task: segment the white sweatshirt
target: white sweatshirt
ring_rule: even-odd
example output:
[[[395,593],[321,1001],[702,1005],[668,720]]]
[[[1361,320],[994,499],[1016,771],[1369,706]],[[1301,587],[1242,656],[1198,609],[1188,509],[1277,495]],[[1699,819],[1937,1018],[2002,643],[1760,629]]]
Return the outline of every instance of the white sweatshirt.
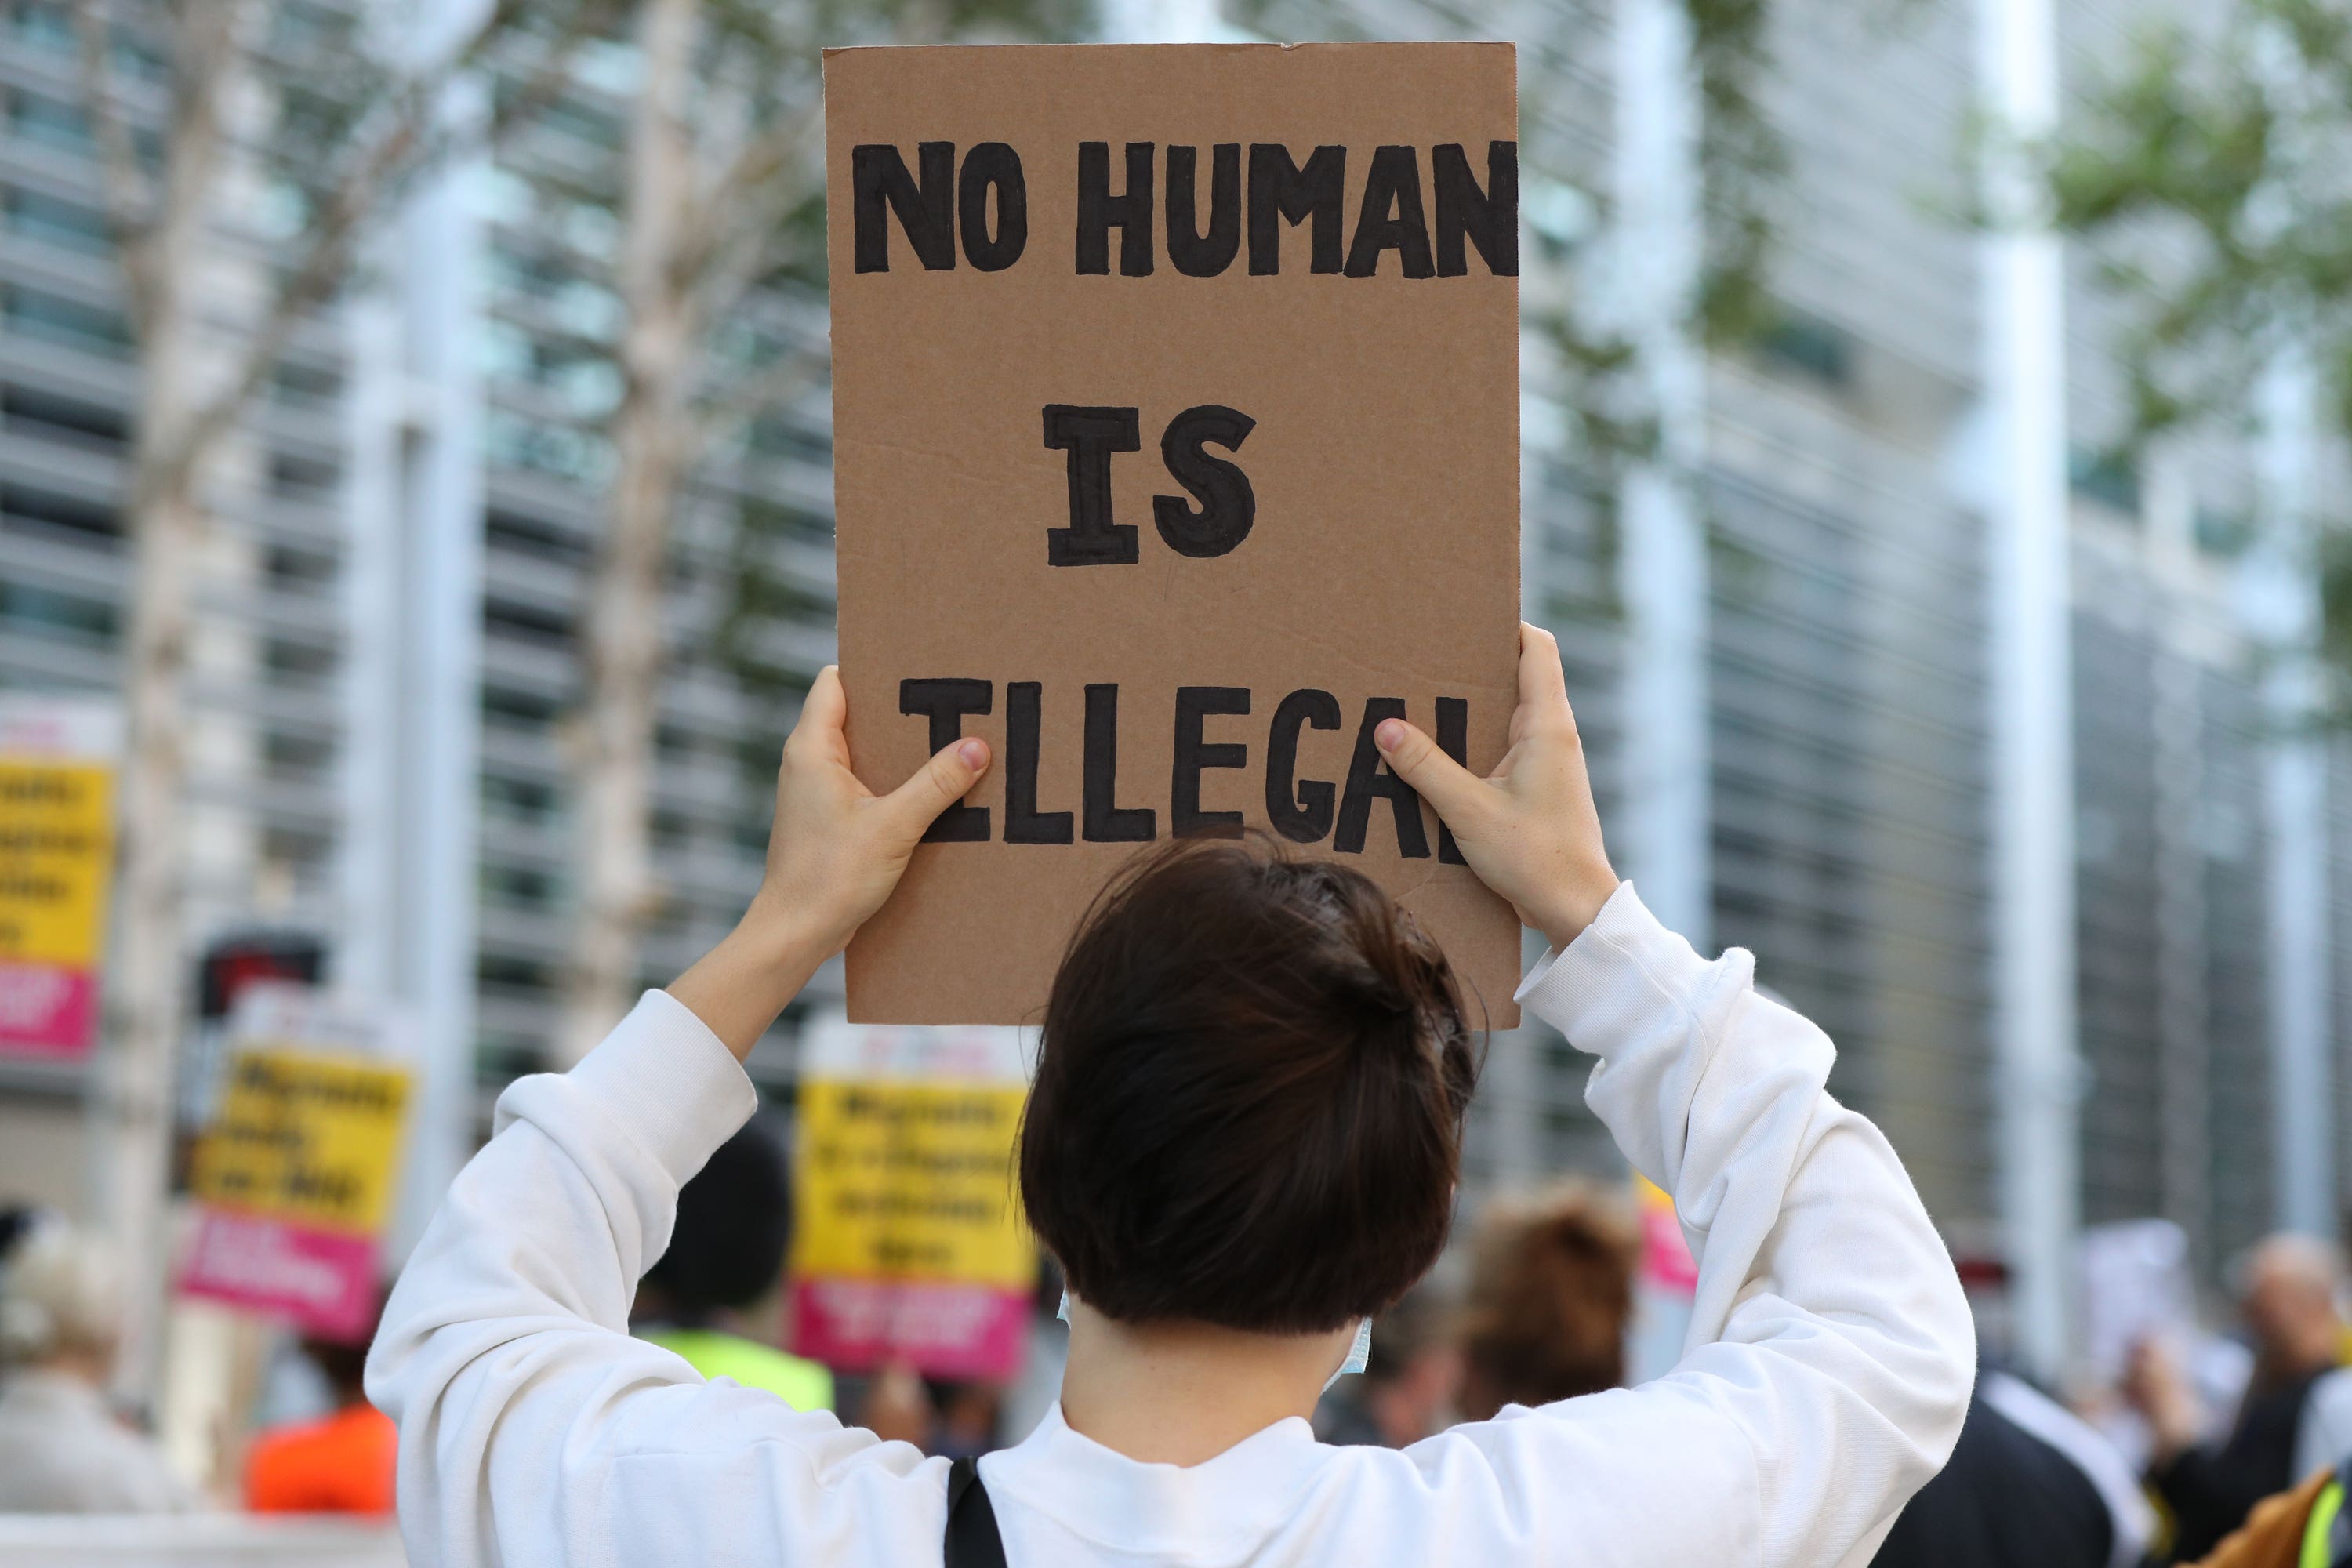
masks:
[[[1598,1059],[1586,1095],[1633,1163],[1674,1195],[1700,1269],[1686,1357],[1659,1381],[1463,1426],[1402,1451],[1320,1446],[1304,1418],[1285,1419],[1194,1468],[1134,1462],[1072,1431],[1055,1410],[1027,1441],[981,1461],[1011,1565],[1496,1565],[1558,1562],[1585,1568],[1827,1568],[1866,1562],[1903,1502],[1941,1466],[1957,1438],[1973,1376],[1973,1334],[1955,1271],[1895,1156],[1875,1128],[1823,1092],[1833,1049],[1819,1029],[1752,989],[1752,958],[1738,949],[1709,963],[1657,923],[1627,885],[1565,952],[1545,955],[1519,989],[1525,1004]],[[368,1370],[369,1394],[400,1423],[399,1513],[416,1568],[506,1564],[795,1568],[806,1564],[940,1563],[947,1463],[694,1370],[625,1331],[635,1280],[667,1244],[678,1188],[754,1110],[754,1091],[729,1050],[679,1003],[656,991],[569,1075],[524,1078],[500,1098],[496,1136],[459,1176],[391,1298]]]

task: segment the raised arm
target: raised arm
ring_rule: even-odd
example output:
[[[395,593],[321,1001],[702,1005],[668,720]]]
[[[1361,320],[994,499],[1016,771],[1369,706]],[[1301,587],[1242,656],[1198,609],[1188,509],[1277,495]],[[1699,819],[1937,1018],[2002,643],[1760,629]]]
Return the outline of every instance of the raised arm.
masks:
[[[493,1140],[460,1173],[392,1294],[368,1367],[369,1396],[400,1424],[398,1494],[403,1530],[413,1560],[456,1568],[509,1562],[733,1561],[745,1552],[774,1563],[837,1560],[851,1489],[900,1483],[924,1462],[916,1449],[843,1428],[829,1414],[799,1415],[767,1394],[705,1382],[675,1354],[627,1336],[626,1319],[639,1277],[667,1246],[679,1188],[752,1112],[756,1099],[740,1061],[814,972],[888,895],[929,820],[974,784],[988,761],[985,743],[968,740],[941,752],[893,795],[872,796],[848,770],[839,679],[830,668],[816,681],[781,765],[775,824],[762,887],[738,929],[667,990],[653,993],[570,1074],[521,1079],[500,1098]],[[936,1541],[944,1491],[932,1485],[909,1487],[903,1510],[916,1536]]]
[[[1818,1027],[1754,990],[1752,958],[1738,949],[1709,962],[1657,922],[1608,866],[1552,639],[1527,628],[1512,748],[1496,776],[1480,781],[1402,722],[1380,738],[1392,766],[1436,805],[1474,868],[1554,945],[1520,990],[1528,1006],[1598,1059],[1586,1095],[1633,1166],[1670,1193],[1700,1268],[1685,1358],[1659,1382],[1459,1430],[1484,1453],[1539,1539],[1603,1511],[1633,1527],[1619,1561],[1713,1561],[1810,1568],[1866,1563],[1903,1503],[1940,1468],[1957,1440],[1974,1373],[1974,1335],[1954,1269],[1899,1162],[1876,1128],[1825,1092],[1833,1049]]]

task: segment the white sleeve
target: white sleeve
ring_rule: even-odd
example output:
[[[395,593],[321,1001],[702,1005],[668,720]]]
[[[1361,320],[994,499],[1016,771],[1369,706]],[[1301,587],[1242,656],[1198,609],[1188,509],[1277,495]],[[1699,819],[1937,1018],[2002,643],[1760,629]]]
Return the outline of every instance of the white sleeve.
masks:
[[[508,1563],[827,1562],[883,1490],[903,1490],[888,1512],[934,1540],[944,1522],[944,1463],[728,1382],[707,1383],[680,1358],[625,1332],[636,1280],[667,1246],[679,1188],[751,1114],[756,1095],[732,1055],[684,1005],[656,990],[569,1074],[520,1079],[499,1098],[494,1138],[459,1174],[391,1295],[366,1370],[369,1398],[399,1423],[398,1510],[411,1562],[447,1568]]]
[[[1949,1258],[1895,1155],[1876,1128],[1825,1093],[1833,1048],[1817,1026],[1753,990],[1751,955],[1736,949],[1707,963],[1645,910],[1630,885],[1621,886],[1586,932],[1529,973],[1519,997],[1577,1047],[1598,1057],[1586,1097],[1633,1165],[1671,1194],[1700,1268],[1685,1359],[1666,1376],[1637,1390],[1568,1403],[1491,1425],[1538,1430],[1567,1415],[1622,1474],[1618,1497],[1671,1495],[1675,1468],[1706,1478],[1706,1493],[1639,1531],[1654,1561],[1696,1561],[1684,1547],[1769,1568],[1825,1568],[1868,1562],[1902,1505],[1941,1468],[1958,1439],[1974,1376],[1970,1315]],[[1589,1478],[1604,1497],[1613,1478]]]

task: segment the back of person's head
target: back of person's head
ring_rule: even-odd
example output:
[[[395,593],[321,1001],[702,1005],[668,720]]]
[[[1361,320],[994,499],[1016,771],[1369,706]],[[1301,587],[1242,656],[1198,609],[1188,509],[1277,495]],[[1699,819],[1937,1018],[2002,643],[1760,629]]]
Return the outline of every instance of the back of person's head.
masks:
[[[17,1242],[41,1216],[42,1211],[27,1205],[12,1204],[0,1206],[0,1267],[5,1267],[7,1257]]]
[[[698,1173],[682,1187],[669,1247],[647,1272],[645,1282],[658,1293],[661,1313],[678,1327],[700,1327],[716,1312],[745,1309],[767,1294],[781,1277],[791,1232],[791,1187],[785,1156],[774,1138],[755,1120],[720,1147]]]
[[[1279,1335],[1325,1332],[1387,1308],[1426,1271],[1445,1243],[1458,1174],[1463,1120],[1478,1068],[1455,978],[1439,947],[1368,878],[1335,864],[1291,860],[1267,841],[1187,842],[1145,857],[1103,893],[1075,938],[1053,985],[1019,1149],[1021,1191],[1032,1226],[1062,1265],[1073,1297],[1124,1323],[1196,1322]]]
[[[1528,1199],[1497,1201],[1481,1219],[1462,1325],[1465,1368],[1464,1415],[1474,1420],[1488,1419],[1505,1404],[1537,1405],[1618,1386],[1623,1381],[1625,1333],[1639,1241],[1622,1204],[1577,1183]]]
[[[0,1258],[0,1364],[37,1365],[68,1355],[103,1357],[110,1352],[120,1334],[122,1278],[113,1249],[94,1236],[53,1215],[37,1213],[13,1221],[14,1238]]]
[[[2252,1249],[2236,1269],[2242,1312],[2254,1340],[2256,1352],[2273,1373],[2290,1373],[2334,1363],[2340,1351],[2340,1305],[2344,1271],[2338,1249],[2323,1238],[2294,1233],[2277,1233],[2264,1238]]]
[[[366,1403],[363,1369],[383,1305],[383,1291],[378,1290],[367,1324],[356,1333],[331,1337],[307,1333],[299,1342],[299,1352],[318,1371],[330,1388],[339,1408],[348,1408]]]
[[[369,1344],[305,1336],[299,1342],[300,1352],[315,1366],[328,1386],[339,1409],[365,1403],[364,1371]]]

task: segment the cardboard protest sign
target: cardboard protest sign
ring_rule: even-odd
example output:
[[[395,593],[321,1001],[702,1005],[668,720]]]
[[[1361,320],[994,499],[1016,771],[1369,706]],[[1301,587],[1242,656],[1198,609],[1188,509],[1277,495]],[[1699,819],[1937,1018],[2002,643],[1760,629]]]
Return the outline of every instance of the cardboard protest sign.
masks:
[[[379,1278],[379,1247],[393,1199],[411,1081],[407,1068],[355,1046],[374,1030],[364,1017],[320,1018],[325,1006],[290,987],[272,987],[240,1016],[217,1110],[197,1143],[190,1184],[200,1206],[195,1234],[179,1279],[182,1291],[287,1318],[309,1331],[332,1338],[360,1338],[371,1329]]]
[[[0,1055],[71,1060],[87,1055],[96,1037],[106,899],[113,856],[112,810],[114,762],[120,748],[120,716],[110,708],[74,700],[12,697],[0,700]]]
[[[835,1018],[816,1025],[806,1034],[799,1079],[792,1277],[793,1348],[800,1354],[855,1371],[901,1359],[931,1376],[1008,1378],[1017,1372],[1037,1264],[1036,1247],[1021,1216],[1011,1162],[1026,1085],[1018,1031],[1003,1028],[866,1027]]]
[[[855,767],[870,788],[892,788],[959,732],[988,738],[998,761],[971,798],[942,816],[890,901],[847,952],[850,1016],[887,1022],[1034,1023],[1075,920],[1117,866],[1152,840],[1260,829],[1374,877],[1444,945],[1490,1022],[1511,1025],[1519,935],[1509,909],[1478,885],[1433,814],[1380,761],[1371,731],[1387,715],[1409,717],[1482,773],[1500,760],[1514,698],[1518,610],[1517,168],[1515,56],[1507,45],[1371,45],[854,48],[825,57],[841,657]]]

